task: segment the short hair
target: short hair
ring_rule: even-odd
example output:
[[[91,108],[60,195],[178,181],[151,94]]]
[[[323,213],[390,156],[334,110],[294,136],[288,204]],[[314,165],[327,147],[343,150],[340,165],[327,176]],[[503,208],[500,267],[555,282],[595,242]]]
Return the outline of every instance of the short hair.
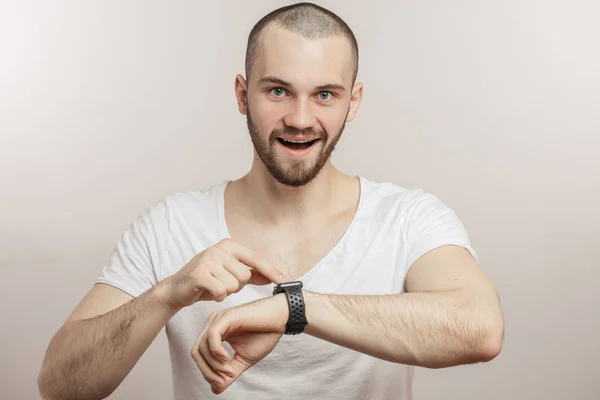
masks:
[[[267,25],[273,22],[286,29],[298,33],[307,38],[322,38],[334,36],[340,34],[346,37],[350,42],[352,49],[352,63],[353,73],[352,84],[354,85],[358,71],[358,61],[359,57],[357,40],[349,26],[336,14],[322,7],[312,3],[306,2],[301,2],[276,9],[263,17],[256,23],[249,34],[246,51],[245,66],[246,79],[249,80],[252,67],[258,52],[260,34]]]

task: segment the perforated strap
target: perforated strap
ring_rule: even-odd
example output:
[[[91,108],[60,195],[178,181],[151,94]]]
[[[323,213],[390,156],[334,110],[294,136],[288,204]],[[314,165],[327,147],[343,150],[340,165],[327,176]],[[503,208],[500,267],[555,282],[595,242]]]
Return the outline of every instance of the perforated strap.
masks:
[[[307,323],[303,296],[301,288],[286,288],[285,291],[288,303],[289,315],[288,321],[286,325],[286,330],[285,334],[292,335],[302,333]]]

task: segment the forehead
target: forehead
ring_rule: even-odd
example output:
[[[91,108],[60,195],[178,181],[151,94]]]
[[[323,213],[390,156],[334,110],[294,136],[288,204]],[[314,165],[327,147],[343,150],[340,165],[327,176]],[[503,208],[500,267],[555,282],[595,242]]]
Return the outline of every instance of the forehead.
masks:
[[[350,86],[353,72],[352,53],[352,48],[348,39],[341,34],[323,38],[307,38],[298,33],[276,26],[266,26],[259,39],[256,58],[253,67],[253,75],[256,80],[266,76],[274,76],[289,82],[296,86],[314,86],[326,84],[340,84]]]

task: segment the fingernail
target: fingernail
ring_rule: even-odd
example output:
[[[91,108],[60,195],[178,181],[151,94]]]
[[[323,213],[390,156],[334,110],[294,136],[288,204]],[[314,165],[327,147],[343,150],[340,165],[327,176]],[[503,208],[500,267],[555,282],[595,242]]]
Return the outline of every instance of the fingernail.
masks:
[[[214,383],[211,385],[211,389],[215,394],[219,391],[219,387],[218,384]]]

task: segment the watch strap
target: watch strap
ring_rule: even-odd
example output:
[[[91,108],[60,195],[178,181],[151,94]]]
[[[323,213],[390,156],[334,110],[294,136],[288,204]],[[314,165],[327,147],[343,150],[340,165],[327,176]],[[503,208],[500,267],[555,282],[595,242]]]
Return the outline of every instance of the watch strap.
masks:
[[[292,286],[284,285],[283,288],[277,286],[274,291],[274,294],[285,293],[287,300],[289,312],[288,322],[287,320],[285,334],[290,335],[295,335],[303,332],[307,322],[305,311],[305,305],[302,290],[302,284],[300,283]]]

